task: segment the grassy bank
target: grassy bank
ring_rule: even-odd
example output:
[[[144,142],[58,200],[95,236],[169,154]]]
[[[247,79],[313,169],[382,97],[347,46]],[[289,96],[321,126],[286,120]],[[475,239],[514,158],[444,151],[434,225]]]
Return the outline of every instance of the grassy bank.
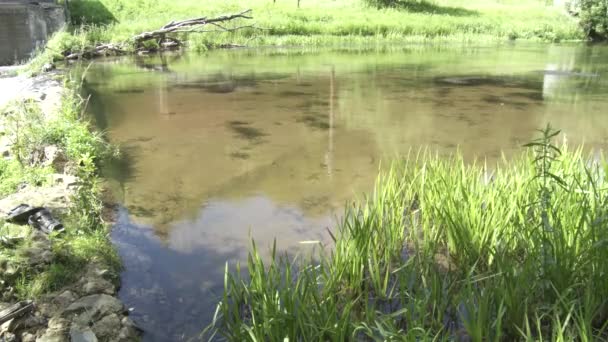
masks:
[[[545,1],[528,0],[490,1],[437,0],[433,1],[405,0],[395,7],[380,9],[368,6],[361,0],[301,0],[299,9],[296,0],[257,0],[253,1],[233,0],[229,1],[193,0],[176,1],[164,0],[74,0],[69,2],[73,26],[68,32],[60,33],[48,48],[57,58],[65,51],[77,51],[101,43],[124,43],[135,34],[160,28],[171,21],[201,16],[211,16],[240,11],[247,8],[253,9],[254,23],[259,29],[250,28],[228,33],[182,34],[191,49],[198,51],[226,43],[243,44],[250,46],[291,45],[400,44],[416,41],[488,42],[523,39],[549,42],[582,39],[583,35],[575,20],[565,15],[561,9],[545,5]],[[242,20],[234,25],[241,25],[246,23]]]
[[[10,158],[0,158],[0,196],[4,197],[20,191],[29,191],[35,194],[39,191],[52,186],[58,172],[52,165],[44,166],[34,157],[44,146],[55,146],[66,155],[66,174],[78,177],[78,184],[64,212],[55,213],[67,230],[63,235],[50,235],[52,256],[50,264],[32,265],[30,261],[32,247],[38,243],[30,238],[30,227],[14,225],[0,220],[0,239],[18,236],[25,238],[14,243],[0,245],[0,268],[3,273],[0,289],[4,294],[13,293],[17,299],[32,299],[74,283],[85,271],[88,264],[97,263],[113,272],[117,281],[120,261],[109,240],[107,228],[102,219],[101,189],[97,174],[98,162],[113,152],[98,134],[93,133],[81,116],[84,102],[80,96],[78,82],[66,79],[59,112],[53,115],[43,112],[38,103],[30,100],[13,102],[1,110],[4,132],[13,143]]]
[[[380,175],[374,192],[356,205],[348,207],[342,223],[331,233],[335,243],[319,261],[293,260],[277,256],[265,264],[253,246],[246,272],[227,269],[224,294],[218,307],[215,322],[205,333],[220,335],[232,341],[290,340],[321,341],[372,340],[381,341],[450,340],[495,341],[527,340],[578,341],[606,340],[608,320],[607,246],[608,184],[605,177],[608,167],[604,161],[594,160],[580,151],[552,145],[553,132],[546,130],[542,138],[531,144],[521,158],[494,166],[465,164],[459,156],[444,160],[428,153],[413,154]]]

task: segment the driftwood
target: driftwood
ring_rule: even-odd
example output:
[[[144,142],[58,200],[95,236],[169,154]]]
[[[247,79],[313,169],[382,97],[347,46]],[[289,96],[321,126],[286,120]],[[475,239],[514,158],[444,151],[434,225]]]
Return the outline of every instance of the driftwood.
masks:
[[[253,19],[249,14],[253,11],[250,9],[237,13],[213,18],[203,17],[179,21],[172,21],[156,31],[144,32],[132,37],[131,40],[138,44],[140,44],[145,41],[155,39],[164,41],[168,33],[175,33],[184,32],[188,33],[193,32],[226,32],[233,31],[244,28],[253,27],[251,25],[229,28],[220,25],[220,23],[240,18],[245,19]],[[216,28],[213,30],[203,30],[204,25],[211,25]]]
[[[121,46],[114,44],[102,44],[93,48],[82,50],[84,51],[68,53],[65,57],[67,60],[71,60],[85,58],[91,58],[108,55],[108,54],[121,55],[127,53]]]
[[[176,38],[166,36],[172,33],[193,33],[216,32],[230,32],[245,28],[253,28],[253,25],[247,25],[235,27],[226,27],[221,24],[236,19],[253,19],[250,15],[253,10],[249,9],[239,13],[220,16],[214,18],[202,17],[178,21],[172,21],[158,30],[141,33],[130,38],[129,41],[135,45],[137,52],[148,52],[149,50],[143,47],[143,43],[150,40],[156,40],[161,50],[169,50],[178,48],[182,46],[182,42]],[[103,44],[77,52],[68,52],[64,54],[66,60],[72,60],[86,58],[88,59],[101,56],[112,55],[122,55],[128,53],[124,43],[122,44]],[[233,44],[224,44],[227,48],[241,47]],[[214,27],[210,30],[205,30],[209,25]]]
[[[29,312],[30,312],[34,309],[34,305],[32,301],[23,301],[18,303],[17,303],[8,308],[4,310],[0,311],[0,325],[14,318],[20,317]]]

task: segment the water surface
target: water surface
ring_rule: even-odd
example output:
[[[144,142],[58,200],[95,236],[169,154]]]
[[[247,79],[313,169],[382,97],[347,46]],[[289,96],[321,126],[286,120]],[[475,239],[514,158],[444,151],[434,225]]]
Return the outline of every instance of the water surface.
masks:
[[[105,170],[121,206],[112,236],[126,265],[120,296],[132,310],[132,318],[146,330],[146,341],[192,340],[211,319],[217,298],[222,293],[224,265],[246,260],[251,236],[264,251],[276,239],[278,248],[290,254],[310,253],[313,248],[332,247],[326,229],[333,227],[345,204],[372,187],[380,164],[425,146],[444,155],[460,149],[467,159],[508,157],[535,136],[535,130],[549,122],[562,129],[569,143],[604,148],[608,142],[608,77],[608,48],[601,46],[518,45],[495,47],[434,47],[416,46],[389,51],[340,51],[256,50],[220,51],[206,55],[162,56],[101,61],[90,68],[85,85],[92,96],[90,110],[100,128],[107,131],[110,141],[121,146],[122,159]]]

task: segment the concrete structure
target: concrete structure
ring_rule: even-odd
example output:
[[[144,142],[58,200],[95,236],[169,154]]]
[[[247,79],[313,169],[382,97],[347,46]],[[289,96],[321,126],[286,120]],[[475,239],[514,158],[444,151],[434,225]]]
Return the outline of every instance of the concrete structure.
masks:
[[[19,0],[0,0],[0,65],[8,65],[26,61],[37,48],[43,46],[49,36],[65,25],[66,21],[66,11],[64,6],[56,4],[55,0],[39,0],[35,1]]]

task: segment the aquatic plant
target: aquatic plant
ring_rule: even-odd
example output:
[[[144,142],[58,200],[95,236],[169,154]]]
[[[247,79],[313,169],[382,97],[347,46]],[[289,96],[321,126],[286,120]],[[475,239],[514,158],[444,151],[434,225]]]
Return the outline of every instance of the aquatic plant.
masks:
[[[213,321],[204,333],[207,338],[222,338],[233,341],[286,340],[324,341],[367,340],[449,340],[465,338],[476,341],[525,340],[605,340],[608,336],[608,285],[606,281],[608,249],[608,191],[605,162],[592,159],[578,149],[552,143],[559,134],[548,126],[520,157],[493,165],[465,162],[459,154],[446,159],[425,151],[411,154],[380,174],[374,192],[346,208],[344,218],[330,234],[335,242],[318,261],[289,259],[278,255],[274,247],[270,260],[262,260],[254,242],[246,268],[226,269],[224,291]]]

